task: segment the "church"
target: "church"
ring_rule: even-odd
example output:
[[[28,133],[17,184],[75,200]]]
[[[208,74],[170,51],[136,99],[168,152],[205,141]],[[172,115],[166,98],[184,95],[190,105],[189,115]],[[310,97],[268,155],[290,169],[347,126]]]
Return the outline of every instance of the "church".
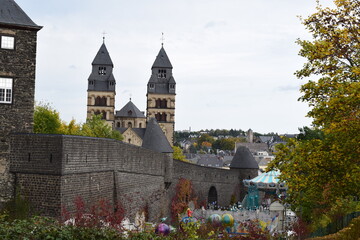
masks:
[[[151,75],[147,85],[147,104],[146,113],[139,110],[131,100],[122,108],[118,111],[115,109],[116,82],[113,71],[114,66],[104,40],[92,63],[92,70],[88,80],[87,119],[94,115],[101,115],[104,120],[114,129],[123,134],[124,138],[123,142],[139,146],[143,146],[146,132],[151,131],[154,124],[159,126],[170,145],[172,146],[174,141],[175,109],[176,83],[174,79],[172,71],[173,67],[162,44],[162,46],[151,68]],[[163,136],[158,137],[163,138]]]

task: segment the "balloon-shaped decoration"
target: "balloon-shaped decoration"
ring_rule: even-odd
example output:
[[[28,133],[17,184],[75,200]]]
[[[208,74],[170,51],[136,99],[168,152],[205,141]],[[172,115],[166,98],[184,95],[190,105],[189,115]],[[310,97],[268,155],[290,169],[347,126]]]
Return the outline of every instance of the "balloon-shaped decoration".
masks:
[[[155,232],[156,234],[165,235],[165,236],[169,234],[170,232],[170,228],[167,224],[163,223],[159,223],[155,230]]]
[[[215,224],[220,224],[222,219],[220,215],[216,214],[212,214],[208,219],[210,223]]]
[[[223,214],[221,220],[221,221],[224,227],[225,226],[230,226],[230,227],[234,225],[234,219],[232,215],[230,214]]]

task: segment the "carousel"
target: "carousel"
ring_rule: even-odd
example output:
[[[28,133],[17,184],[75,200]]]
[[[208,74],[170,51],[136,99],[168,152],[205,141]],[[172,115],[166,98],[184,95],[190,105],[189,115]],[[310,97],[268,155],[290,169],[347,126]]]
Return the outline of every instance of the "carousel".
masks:
[[[261,205],[266,207],[274,200],[285,196],[285,193],[287,188],[284,182],[280,182],[278,178],[281,172],[277,171],[269,171],[258,176],[252,179],[243,180],[244,186],[248,188],[248,193],[245,197],[242,205],[246,208],[256,208]]]

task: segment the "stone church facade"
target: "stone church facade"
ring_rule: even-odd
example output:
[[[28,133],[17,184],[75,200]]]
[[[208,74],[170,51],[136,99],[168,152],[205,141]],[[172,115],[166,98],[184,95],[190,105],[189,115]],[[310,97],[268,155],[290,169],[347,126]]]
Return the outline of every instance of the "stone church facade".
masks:
[[[119,111],[115,111],[116,81],[113,72],[114,66],[109,53],[104,41],[92,63],[92,71],[88,79],[87,119],[94,115],[101,115],[104,120],[115,129],[121,132],[124,136],[124,142],[136,145],[141,147],[142,142],[143,132],[146,131],[146,124],[151,118],[155,118],[170,144],[173,145],[173,140],[175,121],[175,91],[176,83],[173,77],[172,70],[173,68],[163,46],[163,44],[155,60],[151,69],[151,76],[147,85],[147,104],[146,115],[142,112],[133,104],[131,100]]]

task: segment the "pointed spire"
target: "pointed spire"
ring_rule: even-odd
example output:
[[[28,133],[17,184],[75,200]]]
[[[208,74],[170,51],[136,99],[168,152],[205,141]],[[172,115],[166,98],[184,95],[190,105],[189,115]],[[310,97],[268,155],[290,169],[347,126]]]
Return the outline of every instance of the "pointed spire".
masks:
[[[108,51],[105,45],[105,43],[103,43],[100,48],[92,63],[92,65],[111,65],[113,68],[113,63],[111,59]]]
[[[156,58],[152,67],[153,68],[173,68],[171,63],[163,47],[164,46],[162,46]]]

